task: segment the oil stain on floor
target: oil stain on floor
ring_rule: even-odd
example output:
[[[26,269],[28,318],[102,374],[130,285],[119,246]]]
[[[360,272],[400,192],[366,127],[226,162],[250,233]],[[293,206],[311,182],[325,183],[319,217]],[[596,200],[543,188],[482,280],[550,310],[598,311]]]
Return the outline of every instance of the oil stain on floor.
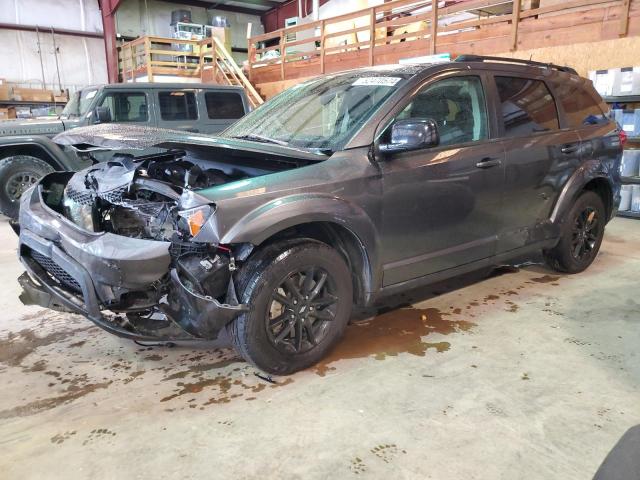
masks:
[[[154,383],[158,402],[168,411],[198,408],[239,400],[253,401],[264,397],[265,390],[286,386],[298,379],[295,375],[275,382],[254,375],[255,370],[229,348],[204,349],[151,347],[133,348],[127,343],[110,339],[109,335],[90,325],[80,317],[43,311],[38,315],[30,315],[22,320],[30,322],[29,326],[0,340],[0,373],[8,368],[18,368],[25,372],[28,385],[50,387],[44,396],[19,399],[22,403],[0,411],[0,419],[33,415],[82,398],[97,391],[116,388],[125,392],[141,381]],[[445,312],[435,308],[402,307],[384,312],[369,320],[355,323],[348,327],[342,340],[330,354],[310,371],[322,377],[335,369],[339,360],[369,358],[380,360],[405,354],[423,357],[429,352],[440,353],[450,350],[451,344],[439,337],[469,331],[476,325],[467,319],[485,314],[475,310],[484,306],[502,306],[514,313],[519,307],[512,300],[526,284],[554,284],[560,277],[545,275],[531,278],[520,286],[514,286],[468,302],[467,306],[453,306]],[[88,364],[91,368],[83,372],[82,364]]]
[[[475,324],[464,320],[449,320],[445,317],[451,315],[434,308],[419,309],[413,308],[399,308],[382,314],[369,321],[352,325],[348,327],[343,338],[330,354],[313,368],[316,374],[324,377],[327,372],[336,369],[330,365],[339,360],[372,357],[378,360],[383,360],[390,356],[396,356],[401,353],[407,353],[418,356],[424,356],[429,349],[442,353],[450,348],[450,343],[445,341],[435,342],[429,342],[423,341],[423,337],[436,333],[443,335],[470,330]]]

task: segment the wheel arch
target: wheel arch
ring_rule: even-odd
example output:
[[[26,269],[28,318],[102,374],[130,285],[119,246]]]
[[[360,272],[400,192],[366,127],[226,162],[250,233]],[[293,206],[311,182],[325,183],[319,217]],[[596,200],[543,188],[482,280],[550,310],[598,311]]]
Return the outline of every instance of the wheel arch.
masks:
[[[311,238],[330,245],[343,255],[351,271],[354,290],[354,299],[357,304],[366,304],[379,282],[376,253],[378,240],[373,223],[363,210],[357,206],[335,197],[322,196],[297,195],[276,200],[255,210],[233,225],[219,241],[223,244],[249,243],[255,247],[261,247],[287,238]]]
[[[372,282],[372,269],[368,253],[363,243],[355,233],[343,225],[328,221],[316,221],[296,225],[278,232],[265,240],[260,246],[265,246],[283,240],[293,238],[307,238],[319,241],[330,246],[343,256],[351,272],[354,297],[354,302],[359,305],[363,305],[367,303]]]
[[[42,145],[37,143],[25,143],[19,144],[0,145],[0,161],[10,157],[23,155],[26,156],[31,156],[42,160],[56,170],[65,170],[67,169],[61,161],[46,148]]]
[[[614,208],[614,189],[613,182],[611,178],[612,174],[605,171],[601,162],[593,161],[585,164],[575,171],[566,183],[561,192],[552,212],[550,219],[553,223],[560,223],[571,206],[581,193],[585,191],[593,191],[600,195],[606,208],[606,218],[609,220]]]
[[[592,191],[598,194],[602,200],[605,206],[606,218],[609,219],[613,209],[613,190],[608,180],[603,177],[596,177],[587,182],[581,191]]]

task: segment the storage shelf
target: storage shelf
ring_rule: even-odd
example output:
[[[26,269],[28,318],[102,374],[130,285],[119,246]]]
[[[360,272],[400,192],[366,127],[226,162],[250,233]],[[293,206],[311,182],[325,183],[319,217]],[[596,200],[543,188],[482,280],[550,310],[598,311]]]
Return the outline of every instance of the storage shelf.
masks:
[[[627,103],[640,102],[640,95],[626,95],[624,96],[607,96],[603,97],[604,103]]]
[[[630,210],[626,211],[618,211],[617,216],[628,218],[632,218],[636,219],[640,218],[640,212],[634,212]]]
[[[5,100],[1,100],[0,105],[7,105],[11,106],[13,105],[17,106],[40,105],[64,105],[68,102],[40,101],[21,101]]]

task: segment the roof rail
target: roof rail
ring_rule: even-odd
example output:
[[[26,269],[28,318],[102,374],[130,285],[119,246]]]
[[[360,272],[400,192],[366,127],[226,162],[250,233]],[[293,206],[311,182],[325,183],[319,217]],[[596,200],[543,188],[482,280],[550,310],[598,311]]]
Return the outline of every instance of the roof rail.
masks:
[[[508,63],[513,63],[526,65],[543,68],[549,68],[568,73],[577,75],[577,71],[571,67],[565,66],[561,66],[550,63],[539,62],[535,61],[504,57],[499,57],[475,55],[470,55],[466,54],[464,55],[460,55],[454,60],[457,62],[477,62],[492,61]]]

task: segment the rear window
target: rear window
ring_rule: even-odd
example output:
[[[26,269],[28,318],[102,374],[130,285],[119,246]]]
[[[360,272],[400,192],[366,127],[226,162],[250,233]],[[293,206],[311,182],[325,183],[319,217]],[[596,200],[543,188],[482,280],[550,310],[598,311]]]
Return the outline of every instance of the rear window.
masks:
[[[198,118],[196,101],[194,92],[176,91],[165,91],[159,93],[160,112],[162,120],[169,121],[194,120]]]
[[[207,92],[205,95],[205,101],[208,117],[210,119],[236,119],[241,118],[244,114],[244,105],[241,97],[238,93],[216,92]]]
[[[495,78],[501,103],[502,115],[504,127],[504,136],[509,137],[527,136],[536,133],[559,129],[559,124],[556,106],[552,95],[544,82],[537,80],[522,78],[499,76]]]
[[[587,125],[595,125],[608,122],[607,118],[592,95],[581,86],[567,82],[563,82],[555,87],[556,93],[565,113],[566,122],[568,127],[575,128]]]

